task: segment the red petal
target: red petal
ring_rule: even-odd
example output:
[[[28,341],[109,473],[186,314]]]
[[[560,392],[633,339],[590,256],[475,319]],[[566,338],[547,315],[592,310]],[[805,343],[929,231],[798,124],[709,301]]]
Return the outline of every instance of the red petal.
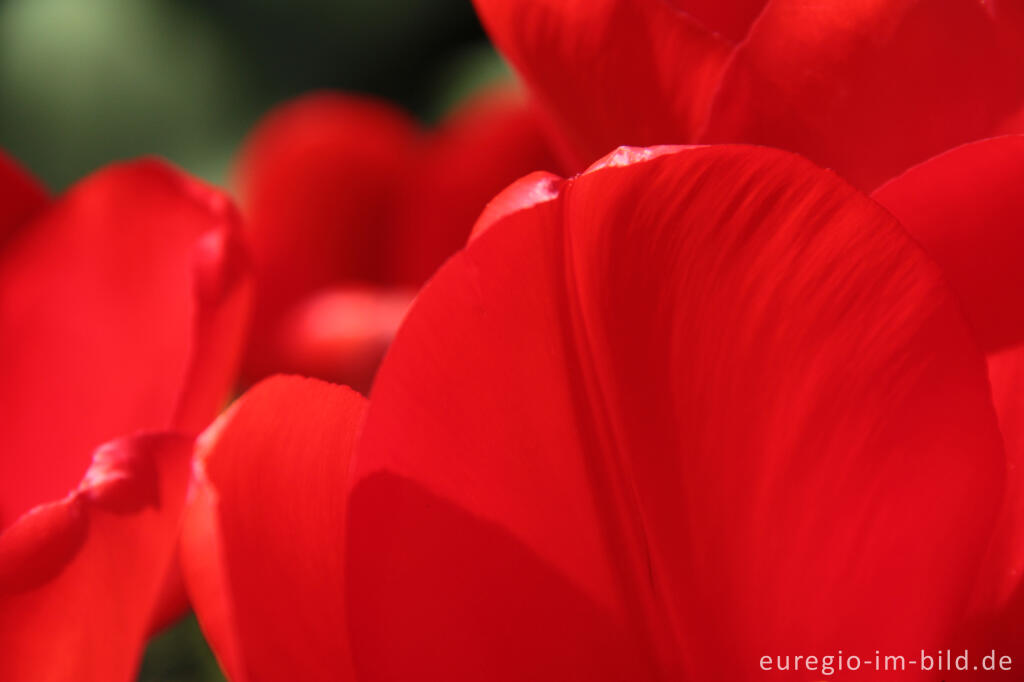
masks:
[[[979,341],[987,351],[1024,342],[1024,263],[1024,190],[1024,136],[1006,136],[965,145],[922,163],[889,182],[874,193],[873,197],[894,214],[927,252],[943,269],[952,287],[959,295]]]
[[[718,33],[735,42],[742,40],[747,34],[754,21],[762,11],[769,0],[669,0],[670,3],[687,13],[711,31]]]
[[[1002,50],[996,25],[978,0],[955,0],[939,3],[922,0],[845,0],[824,6],[799,0],[772,0],[725,70],[702,140],[709,142],[741,141],[794,150],[823,166],[833,168],[859,187],[870,190],[905,169],[954,146],[993,134],[1003,120],[1024,101],[1024,80],[1011,55]]]
[[[979,575],[971,606],[971,614],[956,642],[957,647],[987,653],[993,650],[1011,657],[1015,665],[1024,658],[1024,345],[991,354],[988,359],[989,373],[993,399],[1004,440],[1007,458],[1007,479],[1001,512]],[[1019,670],[1003,674],[987,672],[988,678],[1011,680],[1019,676]]]
[[[34,506],[66,496],[87,468],[91,451],[104,440],[143,429],[180,428],[194,433],[216,414],[233,378],[245,307],[244,261],[239,250],[236,217],[224,197],[158,162],[146,161],[110,167],[82,182],[23,230],[0,256],[0,336],[5,343],[0,359],[0,452],[13,454],[0,459],[0,529]]]
[[[380,369],[355,463],[347,553],[349,620],[356,671],[375,679],[650,679],[652,656],[666,678],[753,680],[764,652],[927,648],[942,643],[962,614],[1000,498],[1003,456],[981,356],[939,272],[877,204],[796,156],[762,148],[622,150],[581,177],[562,183],[560,197],[508,214],[447,263],[418,297]]]
[[[979,582],[979,591],[976,597],[976,607],[982,612],[997,612],[1007,606],[1015,592],[1020,594],[1015,612],[1020,627],[1024,629],[1024,347],[1018,347],[988,356],[989,374],[994,402],[1007,452],[1007,484],[1000,521],[993,538],[993,544]],[[1024,640],[1018,640],[1020,653],[1024,655]]]
[[[27,222],[31,217],[45,206],[48,200],[45,190],[37,181],[0,150],[0,247],[19,228]]]
[[[115,441],[99,448],[81,485],[61,501],[38,507],[0,534],[0,640],[5,654],[0,657],[0,679],[13,682],[112,682],[132,680],[149,631],[151,614],[172,560],[186,485],[192,439],[167,435],[148,435]]]
[[[570,151],[569,165],[579,169],[620,144],[643,145],[691,141],[704,124],[704,118],[731,46],[664,0],[475,0],[476,7],[492,39],[524,78]]]
[[[196,485],[187,510],[182,555],[188,589],[202,626],[233,680],[351,680],[348,641],[342,602],[342,559],[346,478],[350,455],[366,402],[351,390],[308,379],[276,376],[251,389],[201,440]]]
[[[521,178],[507,187],[487,204],[474,225],[470,238],[474,239],[502,219],[513,213],[557,198],[559,189],[563,179],[551,173],[538,171]]]
[[[277,330],[279,365],[283,371],[326,379],[350,386],[364,393],[368,392],[379,364],[415,294],[405,289],[373,289],[365,287],[350,286],[328,289],[308,298],[285,316]]]
[[[429,139],[407,188],[402,195],[401,208],[395,222],[396,230],[388,247],[392,282],[419,287],[452,254],[464,245],[476,218],[489,200],[512,181],[534,170],[558,170],[560,166],[546,141],[536,114],[522,99],[521,93],[504,87],[477,94],[453,113]]]
[[[253,379],[277,369],[275,356],[260,344],[274,329],[280,315],[307,294],[325,287],[352,281],[383,283],[385,268],[381,251],[391,224],[395,192],[415,157],[418,133],[410,118],[387,104],[366,98],[326,92],[308,95],[288,103],[271,113],[252,134],[242,155],[239,173],[240,187],[258,273],[257,300],[247,371]]]
[[[1015,54],[1018,60],[1017,65],[1018,69],[1024,66],[1024,5],[1016,0],[986,0],[985,5],[997,27],[1001,41],[1001,47]]]
[[[1024,133],[1024,107],[1022,107],[1004,123],[999,132],[1003,134],[1020,134]]]

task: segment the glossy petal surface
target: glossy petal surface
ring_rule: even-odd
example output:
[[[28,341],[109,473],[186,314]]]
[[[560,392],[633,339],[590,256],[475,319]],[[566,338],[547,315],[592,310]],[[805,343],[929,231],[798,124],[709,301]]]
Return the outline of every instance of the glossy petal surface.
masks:
[[[355,668],[364,679],[651,679],[759,679],[755,663],[765,651],[927,647],[944,642],[965,608],[997,510],[1003,479],[1003,454],[981,356],[942,276],[889,216],[865,196],[798,157],[764,148],[621,149],[579,177],[562,183],[556,196],[507,211],[447,264],[418,297],[380,370],[354,466],[348,537],[348,601]]]
[[[342,602],[345,491],[350,455],[366,402],[354,391],[314,380],[274,376],[251,389],[200,439],[196,481],[189,505],[183,539],[183,563],[190,594],[201,623],[220,660],[235,682],[291,680],[352,680],[347,632]]]
[[[63,498],[32,510],[0,535],[0,679],[11,682],[127,682],[132,681],[149,632],[151,616],[173,558],[186,487],[192,440],[181,436],[145,435],[111,442],[96,451],[91,467],[79,486]]]
[[[822,4],[791,0],[772,0],[726,68],[701,142],[751,142],[796,151],[822,166],[832,168],[861,188],[869,191],[914,164],[960,144],[991,135],[1024,100],[1024,77],[999,36],[1001,29],[982,3],[971,0],[954,0],[939,3],[928,0],[851,0]]]
[[[491,37],[519,72],[546,113],[556,135],[568,148],[566,164],[579,170],[621,144],[640,145],[690,142],[700,132],[723,66],[731,51],[730,41],[716,35],[665,0],[476,0],[475,5]]]
[[[5,527],[35,505],[63,498],[83,475],[94,447],[111,438],[145,429],[179,428],[195,433],[216,414],[233,378],[245,314],[245,260],[238,242],[236,217],[225,197],[161,163],[144,161],[112,166],[84,180],[22,230],[0,256],[0,338],[4,338],[4,352],[0,356],[0,452],[10,453],[0,459],[0,528]]]

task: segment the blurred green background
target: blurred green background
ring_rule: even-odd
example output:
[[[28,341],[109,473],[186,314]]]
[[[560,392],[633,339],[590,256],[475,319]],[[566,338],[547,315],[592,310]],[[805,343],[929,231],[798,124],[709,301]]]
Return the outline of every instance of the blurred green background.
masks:
[[[274,104],[311,89],[331,87],[389,97],[429,123],[476,86],[508,72],[487,43],[468,0],[0,0],[0,143],[56,192],[110,160],[157,153],[212,182],[225,185],[232,159],[248,129]],[[193,617],[189,617],[151,642],[138,679],[148,682],[203,682],[223,679]]]
[[[310,89],[333,87],[380,95],[400,103],[427,121],[435,118],[462,93],[504,68],[488,45],[468,0],[0,0],[0,144],[57,191],[109,160],[156,153],[213,182],[224,183],[232,157],[246,131],[273,104]]]

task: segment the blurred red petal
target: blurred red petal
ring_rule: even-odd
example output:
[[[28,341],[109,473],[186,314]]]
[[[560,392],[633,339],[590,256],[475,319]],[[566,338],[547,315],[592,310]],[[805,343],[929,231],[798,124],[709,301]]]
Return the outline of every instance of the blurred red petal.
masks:
[[[0,255],[0,335],[6,344],[0,358],[0,452],[19,454],[0,458],[0,528],[8,526],[34,505],[63,498],[80,478],[96,445],[119,435],[146,429],[178,428],[196,432],[216,414],[230,387],[243,328],[245,276],[236,218],[224,196],[153,160],[111,166],[83,181],[22,230]]]
[[[999,38],[1000,28],[984,6],[975,0],[955,0],[939,3],[922,0],[845,0],[824,5],[796,0],[772,0],[765,9],[725,71],[701,140],[708,142],[747,142],[794,150],[823,166],[832,168],[859,187],[870,190],[914,164],[957,145],[994,134],[1006,118],[1024,102],[1024,79]]]
[[[379,364],[414,296],[413,290],[351,286],[337,287],[319,292],[298,305],[283,318],[277,331],[279,366],[282,371],[325,379],[350,386],[364,393],[368,392]]]
[[[578,178],[562,183],[559,197],[506,214],[445,265],[417,299],[380,369],[354,465],[347,548],[349,621],[356,671],[376,679],[649,679],[653,670],[694,679],[750,679],[764,651],[910,650],[942,644],[963,613],[1000,500],[1003,455],[981,356],[938,270],[875,203],[798,157],[764,148],[620,150]]]
[[[475,0],[475,5],[492,39],[522,76],[570,151],[569,166],[579,169],[621,144],[644,145],[691,141],[701,129],[731,45],[726,39],[716,36],[687,15],[665,0]]]
[[[221,411],[236,380],[249,327],[253,288],[250,257],[240,232],[238,219],[234,207],[216,202],[210,207],[226,221],[220,228],[206,231],[195,244],[192,269],[195,306],[192,322],[193,347],[184,384],[174,419],[175,426],[189,433],[197,433],[208,425],[214,416]]]
[[[1005,136],[963,145],[912,168],[875,191],[872,196],[890,211],[941,267],[963,303],[966,314],[982,346],[990,351],[1024,342],[1024,172],[1024,136]]]
[[[322,288],[348,282],[383,283],[386,269],[382,251],[390,229],[395,194],[412,163],[418,148],[418,131],[413,121],[400,111],[383,102],[368,98],[325,92],[300,97],[271,112],[252,133],[242,153],[238,176],[257,273],[256,309],[247,364],[250,380],[276,370],[276,359],[262,341],[272,333],[280,315],[307,294]]]
[[[199,621],[225,666],[237,682],[296,680],[352,680],[342,597],[345,490],[350,455],[367,402],[352,390],[309,379],[274,377],[252,388],[202,438],[197,453],[197,477],[187,510],[182,548],[184,572]]]
[[[0,247],[19,228],[48,203],[47,193],[41,185],[12,159],[0,149]]]
[[[11,682],[128,682],[135,679],[136,668],[149,632],[151,614],[172,561],[186,486],[192,439],[168,435],[145,435],[114,441],[98,449],[80,486],[61,500],[34,509],[0,534],[0,633],[4,654],[0,658],[0,679]]]
[[[523,95],[507,86],[479,93],[455,110],[428,139],[406,189],[400,196],[400,208],[387,252],[393,283],[420,287],[446,259],[465,244],[475,220],[489,200],[510,183],[531,171],[558,170],[560,166],[547,142],[536,114],[523,99]]]

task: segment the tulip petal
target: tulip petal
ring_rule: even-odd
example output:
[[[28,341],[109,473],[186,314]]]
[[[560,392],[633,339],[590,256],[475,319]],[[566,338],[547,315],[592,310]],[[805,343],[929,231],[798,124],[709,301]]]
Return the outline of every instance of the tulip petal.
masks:
[[[19,228],[27,222],[30,217],[40,210],[48,203],[47,194],[41,185],[0,149],[0,247]]]
[[[724,2],[720,0],[668,0],[675,6],[688,14],[703,25],[709,30],[722,35],[734,42],[742,40],[769,0],[731,0]]]
[[[490,36],[518,70],[569,151],[566,164],[578,170],[622,144],[642,145],[690,142],[701,129],[731,45],[664,0],[475,0],[475,5]]]
[[[301,303],[283,317],[277,331],[279,365],[282,371],[325,379],[348,386],[367,394],[378,366],[414,296],[413,290],[340,286],[318,292]]]
[[[929,648],[944,642],[963,612],[998,508],[1004,457],[981,356],[941,274],[876,203],[797,156],[758,147],[711,147],[620,151],[559,188],[559,196],[500,218],[443,267],[415,301],[378,374],[353,469],[348,535],[348,603],[355,669],[368,679],[650,679],[652,660],[663,676],[687,679],[759,679],[759,656],[775,652]]]
[[[995,407],[1006,450],[1006,483],[1001,511],[979,574],[968,617],[956,641],[958,648],[965,647],[971,650],[1010,656],[1015,663],[1024,659],[1024,345],[991,353],[988,357],[989,378]],[[993,679],[1012,679],[1017,673],[1013,672],[1000,677],[988,673]]]
[[[140,436],[113,441],[97,450],[91,467],[79,487],[61,500],[34,509],[0,534],[0,633],[4,654],[0,658],[0,679],[11,682],[128,682],[132,680],[149,632],[151,616],[174,555],[192,445],[191,438],[163,434]]]
[[[879,188],[872,196],[890,211],[943,269],[951,285],[960,297],[979,342],[988,352],[1024,342],[1024,268],[1022,264],[1024,249],[1024,134],[989,139],[961,146],[914,167]]]
[[[952,0],[940,3],[923,0],[845,0],[824,5],[796,0],[772,0],[765,9],[725,69],[701,142],[747,142],[794,150],[822,166],[832,168],[862,189],[871,190],[905,169],[954,146],[994,134],[1004,120],[1024,102],[1024,82],[1011,54],[1005,49],[995,20],[977,0]]]
[[[1021,599],[1024,599],[1024,347],[1017,347],[989,355],[988,362],[993,398],[1007,452],[1007,483],[1002,512],[993,539],[993,545],[986,561],[985,570],[979,580],[980,591],[976,599],[978,610],[990,612],[997,611],[1005,607],[1016,591],[1021,591]],[[1024,628],[1024,600],[1015,612]],[[1022,649],[1019,653],[1024,653],[1024,640],[1018,640]]]
[[[273,333],[279,316],[306,295],[323,288],[344,283],[384,283],[386,270],[382,252],[391,222],[394,197],[414,159],[418,144],[418,129],[405,114],[387,104],[367,98],[324,92],[298,98],[273,111],[252,133],[241,156],[238,178],[257,274],[256,307],[247,363],[249,379],[256,379],[279,368],[272,349],[264,347],[263,340]]]
[[[84,180],[22,230],[0,256],[0,338],[4,338],[4,352],[0,356],[0,452],[13,454],[0,459],[0,528],[8,526],[34,505],[63,498],[80,478],[96,445],[123,434],[171,427],[195,433],[215,415],[230,386],[242,334],[245,309],[245,260],[239,242],[237,220],[226,198],[157,161],[144,161],[113,166]]]
[[[1008,477],[1004,505],[975,600],[975,609],[984,613],[996,612],[1006,604],[1024,574],[1024,377],[1024,308],[1024,268],[1020,267],[1024,248],[1024,136],[1014,135],[984,140],[961,146],[910,169],[875,191],[872,196],[894,215],[940,267],[959,298],[977,339],[987,353],[992,394],[1006,448]]]
[[[342,598],[342,560],[346,479],[350,453],[365,410],[365,400],[353,391],[314,380],[274,376],[250,390],[202,437],[197,453],[197,477],[186,513],[182,550],[184,574],[199,621],[232,679],[239,682],[287,680],[352,680]]]
[[[400,206],[386,255],[391,267],[391,282],[420,287],[446,259],[465,244],[475,220],[488,201],[511,182],[534,170],[559,170],[560,166],[547,142],[538,117],[519,91],[503,86],[478,93],[460,106],[429,136],[409,180],[409,186],[400,194]]]
[[[487,204],[474,225],[470,237],[471,241],[487,230],[491,226],[511,214],[557,198],[563,178],[544,171],[537,171],[519,179],[507,187]]]

